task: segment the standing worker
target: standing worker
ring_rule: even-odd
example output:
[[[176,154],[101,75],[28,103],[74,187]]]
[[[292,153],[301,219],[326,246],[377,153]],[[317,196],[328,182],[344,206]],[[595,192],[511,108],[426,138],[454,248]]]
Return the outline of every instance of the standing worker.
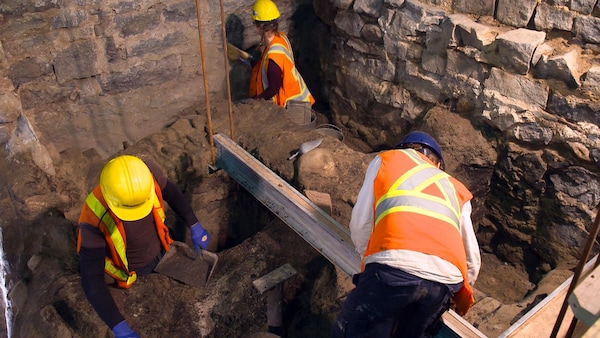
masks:
[[[82,287],[88,300],[101,319],[110,327],[116,338],[136,338],[140,336],[133,330],[120,312],[104,280],[105,273],[114,279],[116,286],[120,288],[129,288],[139,276],[150,274],[173,241],[164,222],[165,218],[164,201],[190,226],[192,241],[197,251],[208,247],[210,236],[197,219],[192,208],[176,185],[167,179],[166,175],[152,162],[145,162],[136,156],[122,155],[107,162],[101,171],[99,183],[87,197],[79,219],[77,248],[80,258],[80,270]]]
[[[291,44],[285,33],[278,31],[278,20],[280,13],[276,5],[270,0],[257,0],[254,5],[251,17],[254,21],[258,32],[261,36],[261,41],[259,46],[264,47],[259,61],[253,65],[249,89],[250,98],[272,100],[282,108],[288,108],[289,103],[303,104],[310,110],[315,101],[302,77],[296,68]]]
[[[456,311],[463,316],[474,302],[472,287],[478,275],[481,263],[479,248],[470,217],[472,195],[462,183],[444,172],[444,163],[441,150],[437,142],[428,134],[416,131],[406,135],[395,149],[379,153],[369,165],[352,214],[350,224],[351,237],[357,251],[362,256],[361,273],[353,275],[353,282],[356,286],[349,294],[332,328],[332,337],[434,337],[442,327],[441,315],[450,308],[452,298]]]

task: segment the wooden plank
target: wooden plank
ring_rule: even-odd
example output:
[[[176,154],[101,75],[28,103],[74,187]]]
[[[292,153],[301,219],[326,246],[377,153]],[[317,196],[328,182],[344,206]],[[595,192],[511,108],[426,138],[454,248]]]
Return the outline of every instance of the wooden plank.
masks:
[[[569,304],[575,316],[580,320],[589,326],[591,326],[598,320],[600,313],[600,303],[597,296],[600,294],[600,266],[598,266],[578,284],[569,297]]]
[[[253,281],[253,285],[261,294],[271,289],[282,282],[293,276],[297,273],[295,269],[288,263],[287,263],[282,266]]]
[[[305,194],[307,198],[318,206],[323,210],[331,217],[333,213],[331,196],[327,193],[320,192],[312,190],[305,190]]]
[[[216,166],[224,170],[258,200],[333,264],[345,272],[348,276],[352,276],[360,271],[360,257],[356,252],[350,238],[349,230],[338,223],[319,207],[278,176],[225,135],[216,133],[213,137],[216,149]],[[454,337],[481,338],[486,336],[453,311],[449,311],[443,315],[444,327],[438,338]]]
[[[595,338],[600,337],[600,320],[596,320],[594,324],[583,333],[582,338]]]
[[[442,317],[446,328],[444,328],[436,338],[456,337],[465,338],[484,338],[488,337],[485,335],[460,316],[454,311],[451,310],[444,313]],[[452,334],[456,334],[456,336],[450,335]]]
[[[528,338],[549,337],[551,334],[561,308],[567,294],[572,277],[570,277],[539,303],[501,334],[498,338],[507,338],[511,337]],[[563,322],[557,334],[557,337],[565,337],[568,330],[569,325],[574,317],[571,309],[567,308]],[[583,271],[584,274],[590,271],[597,256],[587,262]],[[581,330],[581,324],[575,331]]]

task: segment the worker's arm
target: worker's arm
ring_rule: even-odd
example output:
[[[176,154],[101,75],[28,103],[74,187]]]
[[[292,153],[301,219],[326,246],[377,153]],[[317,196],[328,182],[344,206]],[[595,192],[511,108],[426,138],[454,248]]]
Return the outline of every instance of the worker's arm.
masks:
[[[281,69],[273,59],[268,59],[267,72],[268,87],[259,95],[256,96],[255,99],[262,99],[269,100],[274,97],[278,93],[281,88],[283,80],[283,73]]]
[[[96,228],[86,223],[80,223],[79,228],[82,243],[79,254],[80,264],[81,284],[86,297],[93,308],[99,316],[111,329],[124,320],[125,320],[114,301],[104,280],[105,245],[105,240],[101,232]]]
[[[176,214],[183,219],[187,226],[191,226],[197,223],[198,220],[190,204],[177,186],[167,178],[163,171],[152,161],[146,161],[146,163],[161,188],[162,197]]]
[[[210,235],[206,229],[202,225],[197,218],[190,204],[181,191],[173,182],[169,181],[163,171],[154,163],[150,161],[146,163],[160,186],[163,199],[167,202],[173,211],[183,219],[186,225],[190,227],[192,241],[197,252],[201,249],[206,250],[210,241]]]
[[[368,166],[363,183],[358,195],[356,203],[353,208],[349,226],[351,234],[351,238],[355,246],[356,251],[362,256],[366,250],[369,239],[371,235],[374,223],[373,217],[374,193],[373,188],[375,179],[380,167],[381,161],[380,156],[376,156]]]
[[[474,285],[479,273],[481,265],[481,260],[479,247],[471,219],[472,204],[468,200],[462,208],[460,223],[461,233],[466,254],[469,284]]]

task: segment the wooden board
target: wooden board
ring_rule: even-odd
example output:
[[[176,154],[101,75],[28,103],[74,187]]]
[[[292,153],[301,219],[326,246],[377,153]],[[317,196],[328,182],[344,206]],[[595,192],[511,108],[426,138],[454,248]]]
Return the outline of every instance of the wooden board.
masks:
[[[286,264],[253,281],[253,285],[261,294],[271,289],[282,282],[289,278],[293,276],[297,273],[295,269],[288,263]]]
[[[511,337],[520,338],[527,338],[550,337],[557,319],[566,297],[573,277],[570,277],[539,303],[498,337],[499,338],[507,338]],[[565,337],[570,324],[574,317],[573,311],[568,306],[563,320],[557,335],[558,338]],[[583,276],[591,270],[596,259],[597,254],[592,260],[588,261],[583,270]],[[579,322],[574,331],[575,338],[588,327],[580,322]]]
[[[596,320],[596,321],[590,328],[585,331],[581,337],[584,338],[595,338],[600,337],[600,320]]]
[[[332,203],[331,196],[327,193],[320,192],[312,190],[305,190],[305,194],[309,200],[310,200],[318,206],[323,210],[330,216],[332,215]]]
[[[592,326],[597,321],[600,314],[600,302],[598,299],[598,295],[600,295],[600,266],[598,266],[578,284],[569,297],[569,304],[575,316],[580,320],[589,326]]]

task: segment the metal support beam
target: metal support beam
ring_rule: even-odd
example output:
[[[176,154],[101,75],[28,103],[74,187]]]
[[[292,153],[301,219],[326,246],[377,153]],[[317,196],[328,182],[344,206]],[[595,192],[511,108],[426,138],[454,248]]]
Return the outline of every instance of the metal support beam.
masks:
[[[354,249],[350,237],[349,230],[338,223],[319,207],[278,176],[225,135],[217,134],[213,137],[216,148],[216,167],[223,169],[234,179],[320,253],[349,276],[352,276],[360,271],[360,258]],[[453,311],[443,314],[444,326],[438,337],[459,337],[480,338],[487,337]]]
[[[350,276],[359,272],[360,258],[354,249],[348,231],[307,198],[227,137],[217,133],[214,137],[217,155],[216,163],[218,167],[223,169],[234,179],[313,247],[332,263],[337,266]]]

